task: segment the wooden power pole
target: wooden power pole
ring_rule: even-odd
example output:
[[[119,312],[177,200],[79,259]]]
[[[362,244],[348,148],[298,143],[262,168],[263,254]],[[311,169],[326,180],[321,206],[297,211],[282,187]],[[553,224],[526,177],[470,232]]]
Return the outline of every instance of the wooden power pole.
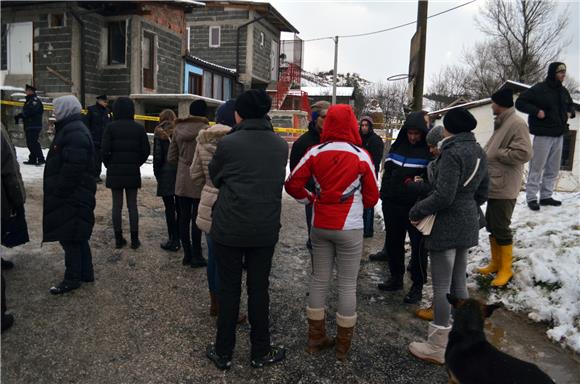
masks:
[[[414,75],[413,84],[414,85],[413,92],[413,110],[418,111],[422,110],[423,106],[424,81],[426,48],[426,39],[427,27],[428,1],[426,0],[419,0],[418,3],[417,30],[419,41],[419,49],[416,66],[416,73],[410,75]]]

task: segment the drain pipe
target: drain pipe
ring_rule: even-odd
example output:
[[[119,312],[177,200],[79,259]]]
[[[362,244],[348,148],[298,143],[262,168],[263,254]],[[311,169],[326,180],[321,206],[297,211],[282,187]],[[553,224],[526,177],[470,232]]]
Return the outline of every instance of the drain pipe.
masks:
[[[85,55],[81,53],[84,52],[85,30],[85,23],[76,12],[71,10],[71,13],[75,19],[79,22],[80,26],[80,70],[81,68],[80,75],[80,100],[81,104],[84,108],[86,107],[85,86]]]

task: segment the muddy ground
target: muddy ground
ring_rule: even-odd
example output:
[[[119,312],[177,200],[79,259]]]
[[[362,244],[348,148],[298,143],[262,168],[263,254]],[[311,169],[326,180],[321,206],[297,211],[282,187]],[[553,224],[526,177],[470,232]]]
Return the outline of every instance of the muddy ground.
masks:
[[[208,315],[208,293],[205,271],[181,266],[181,254],[162,251],[158,244],[166,238],[162,202],[155,195],[155,181],[146,178],[139,197],[140,224],[142,247],[136,251],[130,249],[114,250],[109,191],[99,184],[97,199],[96,224],[91,242],[97,281],[63,296],[51,296],[47,289],[62,278],[64,262],[61,248],[55,244],[40,244],[41,234],[42,191],[40,179],[26,184],[28,194],[27,215],[32,241],[26,245],[12,250],[2,249],[3,256],[15,261],[16,269],[6,272],[8,308],[16,317],[15,326],[2,335],[1,383],[348,383],[445,383],[447,379],[444,368],[418,361],[407,352],[408,343],[426,336],[426,323],[413,317],[412,313],[416,306],[402,305],[403,293],[385,294],[376,290],[376,283],[386,276],[386,265],[363,261],[359,278],[358,299],[359,318],[349,362],[337,363],[331,351],[313,357],[304,352],[306,332],[304,309],[310,263],[310,257],[304,246],[305,228],[303,208],[285,195],[283,206],[281,238],[274,257],[271,279],[272,341],[288,347],[287,360],[276,366],[256,371],[249,366],[249,328],[240,326],[233,368],[225,373],[216,370],[204,356],[205,346],[214,340],[215,323]],[[546,340],[542,325],[533,324],[523,315],[500,310],[495,313],[489,328],[490,339],[501,348],[519,357],[538,364],[560,383],[578,383],[580,376],[578,357]],[[363,260],[380,247],[384,238],[382,233],[377,233],[374,238],[366,241]],[[335,295],[330,300],[329,323],[332,333],[335,326],[334,312],[336,300]],[[125,211],[124,226],[128,225]]]

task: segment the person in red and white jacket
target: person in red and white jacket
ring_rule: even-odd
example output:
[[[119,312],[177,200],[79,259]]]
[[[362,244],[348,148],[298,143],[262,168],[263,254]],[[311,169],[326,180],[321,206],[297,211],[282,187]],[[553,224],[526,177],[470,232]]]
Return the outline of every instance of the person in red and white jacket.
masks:
[[[356,286],[363,246],[363,208],[374,207],[378,200],[379,195],[373,162],[368,152],[363,149],[357,120],[350,105],[336,105],[329,108],[324,122],[320,144],[312,147],[304,156],[292,171],[285,184],[286,192],[303,204],[313,204],[313,215],[311,235],[313,250],[313,271],[310,282],[307,314],[309,326],[308,351],[312,353],[333,345],[333,341],[326,336],[325,323],[325,304],[334,263],[336,262],[338,273],[338,298],[336,352],[336,357],[340,360],[345,360],[351,343],[354,326],[356,322]],[[315,182],[315,193],[308,191],[305,186],[311,176]]]

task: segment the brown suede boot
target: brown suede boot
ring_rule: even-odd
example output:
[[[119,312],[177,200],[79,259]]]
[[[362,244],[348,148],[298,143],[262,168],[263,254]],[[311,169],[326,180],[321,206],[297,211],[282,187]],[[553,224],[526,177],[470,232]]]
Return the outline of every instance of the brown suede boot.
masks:
[[[350,349],[355,325],[357,316],[356,315],[348,317],[343,316],[338,313],[336,314],[337,322],[336,351],[336,358],[341,361],[345,361],[348,353]]]
[[[217,317],[219,312],[219,306],[218,299],[216,294],[212,292],[210,292],[210,316],[213,317]]]
[[[308,345],[306,351],[312,354],[319,352],[334,345],[334,340],[328,337],[327,338],[325,327],[325,313],[324,308],[313,309],[308,307],[306,308],[309,328],[308,333]]]

